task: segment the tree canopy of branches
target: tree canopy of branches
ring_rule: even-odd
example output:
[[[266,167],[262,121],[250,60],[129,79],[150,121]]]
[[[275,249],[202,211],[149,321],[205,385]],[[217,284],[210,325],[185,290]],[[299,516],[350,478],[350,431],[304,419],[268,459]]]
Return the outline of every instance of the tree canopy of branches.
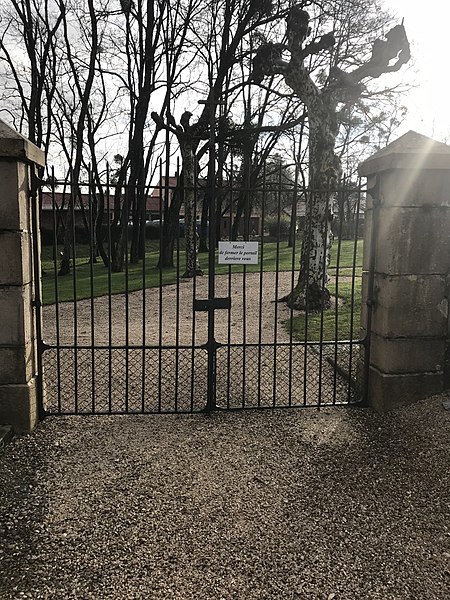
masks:
[[[159,176],[168,181],[177,157],[181,156],[180,189],[164,197],[159,266],[172,267],[175,242],[178,236],[180,208],[184,204],[186,223],[186,277],[201,273],[195,229],[196,209],[190,189],[205,182],[201,232],[205,231],[211,204],[211,189],[217,189],[215,208],[218,218],[226,208],[226,193],[218,193],[230,180],[239,194],[234,203],[233,236],[248,235],[253,198],[248,190],[259,185],[263,169],[277,156],[293,156],[295,180],[302,176],[314,190],[336,186],[341,172],[341,157],[350,163],[350,144],[357,142],[363,151],[374,130],[388,136],[395,123],[387,124],[389,110],[378,105],[395,97],[396,87],[371,95],[365,82],[398,69],[409,59],[408,45],[402,24],[389,29],[389,17],[369,0],[332,0],[304,2],[293,6],[289,0],[159,0],[0,0],[0,71],[2,108],[14,125],[37,144],[43,146],[51,162],[56,163],[57,179],[69,186],[65,217],[58,220],[64,232],[64,250],[60,273],[69,273],[73,230],[72,216],[75,206],[84,214],[83,190],[92,189],[93,219],[84,218],[85,227],[95,240],[99,256],[114,271],[122,271],[127,252],[132,263],[141,259],[145,251],[146,198]],[[327,211],[330,193],[312,193],[307,212],[317,246],[303,247],[298,287],[288,300],[293,307],[304,304],[307,287],[310,300],[325,306],[327,294],[318,265],[323,263],[323,238],[328,246],[331,239]],[[110,241],[103,240],[107,201],[111,187],[114,200]],[[114,174],[107,187],[104,176],[107,161],[115,163]],[[301,145],[290,133],[300,129]],[[201,247],[206,248],[206,241],[201,234]]]
[[[335,150],[336,141],[339,133],[340,119],[352,105],[356,104],[364,93],[367,80],[377,79],[384,74],[398,71],[410,58],[409,44],[403,24],[399,24],[390,29],[383,38],[377,38],[372,42],[370,53],[367,57],[363,56],[360,64],[344,70],[333,60],[327,73],[322,72],[320,78],[313,78],[309,61],[310,57],[331,51],[337,43],[334,32],[327,32],[307,42],[311,33],[310,14],[300,5],[295,5],[290,8],[286,21],[285,43],[267,43],[260,47],[253,61],[253,79],[262,83],[264,79],[281,73],[285,82],[304,105],[308,114],[309,182],[310,190],[307,207],[307,231],[303,238],[298,282],[293,291],[285,298],[290,307],[299,308],[321,309],[329,306],[330,294],[325,285],[328,279],[327,270],[332,239],[331,230],[331,203],[333,192],[337,190],[342,172],[340,159]]]

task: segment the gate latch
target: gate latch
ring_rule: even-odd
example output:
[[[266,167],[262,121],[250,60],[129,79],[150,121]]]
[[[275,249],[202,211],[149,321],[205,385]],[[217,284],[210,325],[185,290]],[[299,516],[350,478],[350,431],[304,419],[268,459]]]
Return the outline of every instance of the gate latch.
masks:
[[[194,299],[194,311],[199,311],[208,312],[212,310],[225,309],[231,309],[231,297],[226,298],[202,299]]]

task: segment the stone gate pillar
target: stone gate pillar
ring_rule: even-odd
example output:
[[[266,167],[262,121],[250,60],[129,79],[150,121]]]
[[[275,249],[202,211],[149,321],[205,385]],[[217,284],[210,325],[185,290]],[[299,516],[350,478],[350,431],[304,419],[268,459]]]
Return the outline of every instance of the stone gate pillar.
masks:
[[[367,177],[367,187],[372,190],[368,196],[364,247],[362,329],[369,336],[370,354],[368,380],[368,402],[376,408],[383,410],[439,392],[449,385],[450,365],[449,357],[450,205],[450,147],[411,131],[361,163],[359,170],[361,175]]]
[[[41,150],[0,120],[0,424],[12,425],[15,432],[21,433],[32,430],[38,416],[38,401],[36,380],[37,370],[35,283],[33,264],[34,257],[33,238],[39,239],[39,232],[33,229],[33,224],[40,223],[37,208],[33,219],[33,204],[31,200],[31,175],[38,166],[44,166],[44,154]]]

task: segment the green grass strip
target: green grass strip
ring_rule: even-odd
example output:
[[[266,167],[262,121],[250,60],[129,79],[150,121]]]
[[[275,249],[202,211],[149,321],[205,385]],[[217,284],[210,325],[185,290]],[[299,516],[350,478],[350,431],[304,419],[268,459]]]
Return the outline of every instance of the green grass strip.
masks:
[[[76,248],[76,277],[77,299],[89,298],[91,294],[91,267],[89,263],[90,250],[88,244],[78,244]],[[51,304],[55,302],[55,281],[53,255],[53,247],[42,247],[42,265],[44,274],[42,279],[43,299],[43,304]],[[147,288],[158,287],[160,283],[160,271],[157,267],[159,255],[159,241],[149,241],[146,245],[145,276],[145,284]],[[108,294],[109,284],[108,270],[99,257],[98,262],[92,265],[94,298]],[[353,251],[354,245],[353,241],[342,241],[341,246],[340,267],[340,277],[345,276],[350,277],[352,273]],[[57,278],[59,301],[72,301],[74,297],[73,282],[73,273]],[[142,289],[143,279],[142,263],[128,264],[128,291],[136,291]],[[265,242],[264,248],[263,270],[267,272],[276,271],[277,242]],[[287,242],[283,241],[279,245],[279,271],[290,271],[292,264],[292,249],[287,247]],[[111,289],[113,295],[125,292],[125,272],[120,273],[111,273]],[[177,268],[162,269],[162,279],[163,285],[175,284],[177,280]],[[180,240],[180,261],[179,274],[184,272],[184,240]],[[333,269],[336,265],[337,243],[333,247],[329,274],[334,275]],[[207,266],[208,254],[199,254],[199,260],[206,276],[208,270]],[[216,265],[216,271],[218,275],[228,273],[229,265]],[[362,265],[362,240],[358,241],[357,264]],[[260,264],[247,266],[247,273],[260,272]],[[243,272],[243,266],[234,265],[231,272],[238,273]],[[300,250],[300,241],[296,248],[296,264]],[[340,295],[342,291],[343,283],[339,290]],[[362,267],[358,267],[359,275]]]

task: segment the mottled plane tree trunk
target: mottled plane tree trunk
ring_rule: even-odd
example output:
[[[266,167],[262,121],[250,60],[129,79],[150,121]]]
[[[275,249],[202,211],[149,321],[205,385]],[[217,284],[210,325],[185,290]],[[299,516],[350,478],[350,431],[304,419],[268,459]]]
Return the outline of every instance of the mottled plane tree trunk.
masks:
[[[378,39],[373,43],[371,57],[353,71],[346,72],[334,66],[331,70],[325,84],[321,89],[312,77],[305,59],[310,56],[331,49],[335,43],[333,34],[329,33],[307,44],[305,42],[310,33],[309,14],[299,6],[293,6],[288,13],[286,35],[287,45],[270,43],[260,47],[253,61],[253,80],[260,84],[265,77],[282,74],[286,83],[306,107],[309,125],[309,192],[307,196],[307,216],[302,244],[299,276],[295,288],[284,299],[290,307],[298,309],[321,310],[330,306],[330,294],[326,287],[329,258],[332,240],[331,227],[331,200],[341,178],[341,166],[339,158],[335,152],[335,144],[339,129],[339,105],[349,105],[358,101],[364,89],[363,82],[369,78],[378,78],[384,73],[398,71],[410,58],[409,44],[403,25],[397,25],[386,34],[385,39]],[[284,59],[289,54],[289,60]]]

